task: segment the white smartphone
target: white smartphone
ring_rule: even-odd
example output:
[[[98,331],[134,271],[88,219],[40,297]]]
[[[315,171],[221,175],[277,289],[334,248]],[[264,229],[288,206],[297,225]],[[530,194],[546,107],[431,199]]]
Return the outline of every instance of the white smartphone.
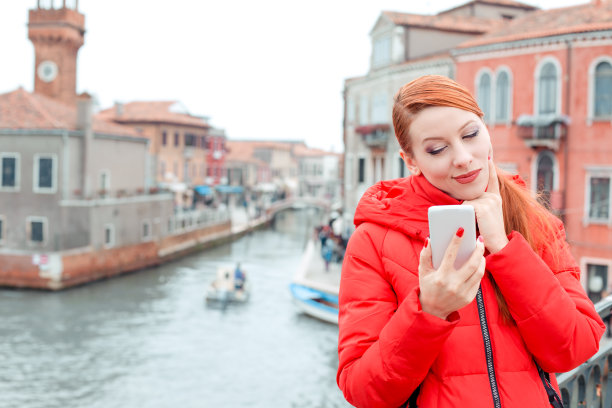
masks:
[[[435,270],[440,266],[446,250],[456,232],[460,227],[464,227],[464,234],[457,255],[454,265],[457,270],[469,259],[475,248],[476,244],[476,224],[474,208],[469,205],[446,205],[444,206],[433,206],[428,209],[428,213],[430,242],[432,253],[432,263]]]

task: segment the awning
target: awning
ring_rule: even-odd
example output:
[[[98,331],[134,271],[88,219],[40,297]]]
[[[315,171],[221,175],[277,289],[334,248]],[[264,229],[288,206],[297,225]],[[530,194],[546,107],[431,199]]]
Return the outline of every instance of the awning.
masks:
[[[218,192],[223,193],[242,193],[243,191],[243,187],[241,186],[220,185],[219,185],[215,186],[215,188]]]
[[[194,189],[196,193],[203,196],[212,194],[213,190],[209,187],[211,186],[203,185],[198,185],[200,186],[196,186]]]

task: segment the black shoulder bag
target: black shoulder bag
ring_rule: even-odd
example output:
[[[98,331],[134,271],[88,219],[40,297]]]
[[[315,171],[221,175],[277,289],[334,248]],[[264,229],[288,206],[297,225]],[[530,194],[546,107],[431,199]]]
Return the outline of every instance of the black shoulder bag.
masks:
[[[550,382],[550,378],[549,373],[546,372],[536,363],[537,368],[541,379],[548,396],[550,404],[554,408],[564,408],[563,403],[561,399],[553,387]]]

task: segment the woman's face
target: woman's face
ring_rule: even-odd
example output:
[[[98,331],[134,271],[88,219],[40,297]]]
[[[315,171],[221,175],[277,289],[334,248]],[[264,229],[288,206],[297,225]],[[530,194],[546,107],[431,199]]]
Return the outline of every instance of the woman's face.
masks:
[[[408,154],[401,152],[402,157],[413,174],[421,172],[431,184],[458,200],[471,200],[480,196],[486,189],[488,182],[488,158],[492,153],[489,133],[481,119],[475,113],[451,107],[428,107],[415,116],[409,130],[413,150]]]

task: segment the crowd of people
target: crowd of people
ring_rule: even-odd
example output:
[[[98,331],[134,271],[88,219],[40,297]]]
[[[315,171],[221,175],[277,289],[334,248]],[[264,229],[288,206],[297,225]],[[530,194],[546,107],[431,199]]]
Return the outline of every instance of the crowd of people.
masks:
[[[342,263],[348,240],[347,234],[342,233],[338,234],[334,232],[333,224],[335,220],[332,219],[328,224],[321,225],[315,228],[315,233],[320,244],[320,253],[325,263],[325,270],[329,272],[329,267],[330,263]]]

